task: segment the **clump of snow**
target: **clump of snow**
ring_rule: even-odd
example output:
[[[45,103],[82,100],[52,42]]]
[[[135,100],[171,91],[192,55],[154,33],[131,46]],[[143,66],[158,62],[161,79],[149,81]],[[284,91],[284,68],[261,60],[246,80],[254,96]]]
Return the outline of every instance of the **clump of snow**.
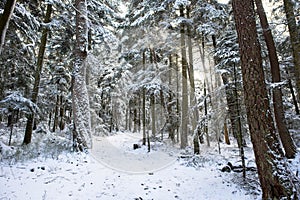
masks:
[[[8,146],[9,128],[2,124],[1,123],[0,136],[0,156],[3,162],[13,164],[19,162],[26,161],[35,158],[39,157],[52,158],[56,158],[63,152],[72,152],[72,143],[70,135],[71,131],[67,128],[63,131],[59,133],[55,133],[51,132],[45,127],[41,123],[33,133],[32,138],[32,143],[26,145],[22,145],[23,140],[25,131],[25,127],[20,126],[21,123],[18,123],[15,128],[13,132],[12,141],[12,146]]]
[[[176,8],[179,8],[179,6],[188,6],[192,3],[190,1],[186,0],[176,0],[174,4],[175,9]]]
[[[23,95],[18,92],[14,91],[16,92],[13,92],[0,101],[0,112],[7,113],[11,111],[12,110],[16,110],[21,111],[25,113],[29,113],[30,114],[38,112],[39,110],[36,104],[31,101],[31,100],[24,97],[23,96]]]

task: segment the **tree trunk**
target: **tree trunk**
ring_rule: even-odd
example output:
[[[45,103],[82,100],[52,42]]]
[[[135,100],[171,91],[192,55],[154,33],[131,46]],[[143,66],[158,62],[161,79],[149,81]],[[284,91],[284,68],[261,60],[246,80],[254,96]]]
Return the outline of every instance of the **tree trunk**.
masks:
[[[58,113],[60,113],[59,117],[60,115],[60,119],[59,126],[60,130],[63,130],[65,127],[65,110],[63,102],[63,97],[64,96],[60,95],[60,112]]]
[[[143,86],[142,101],[142,115],[143,131],[143,135],[142,144],[145,145],[146,145],[146,92],[144,87]],[[144,49],[143,54],[143,70],[145,71],[146,58],[145,51]]]
[[[1,53],[4,45],[6,33],[9,25],[9,22],[13,13],[15,7],[16,1],[17,0],[7,0],[4,8],[4,12],[2,14],[0,18],[0,55]]]
[[[131,101],[130,99],[129,104],[128,119],[128,130],[131,131],[132,129],[132,110]]]
[[[181,142],[180,147],[183,149],[187,147],[188,143],[187,134],[188,136],[188,97],[187,78],[187,58],[186,54],[185,35],[185,26],[182,22],[180,29],[180,36],[181,46],[180,44],[181,53],[182,59],[181,57],[182,71],[182,105],[181,124],[181,130],[182,128],[181,135]],[[184,17],[184,8],[181,4],[180,9],[180,17]]]
[[[136,101],[139,99],[135,98],[134,102],[133,115],[133,131],[134,133],[137,132],[138,124],[138,112],[137,108],[138,106]]]
[[[19,111],[17,110],[13,110],[11,113],[11,115],[9,115],[11,119],[10,123],[9,124],[10,130],[9,141],[8,146],[12,145],[11,144],[13,131],[14,124],[17,123],[18,119],[18,115]]]
[[[175,62],[176,68],[176,112],[177,116],[180,116],[180,110],[179,95],[180,90],[179,83],[179,69],[178,54],[176,54],[176,64]],[[176,142],[179,143],[179,137],[180,131],[179,126],[180,128],[179,124],[176,129]]]
[[[216,138],[218,147],[219,154],[221,154],[220,140],[221,140],[220,136],[220,132],[221,132],[219,127],[220,125],[219,119],[223,112],[219,113],[213,112],[214,117],[213,124],[213,129],[216,134]],[[223,98],[220,98],[220,97],[216,92],[212,92],[213,98],[211,98],[212,109],[215,110],[220,110],[220,104],[224,103],[223,102]],[[215,87],[218,88],[221,86],[219,78],[221,78],[215,73],[212,73],[211,70],[212,72],[212,67],[210,67],[211,78],[211,80],[212,86],[214,82],[215,83]],[[216,35],[214,34],[211,36],[214,49],[216,49],[217,42],[216,39]],[[214,67],[218,62],[214,56]],[[213,82],[212,75],[214,74],[214,80]]]
[[[168,114],[168,118],[166,122],[168,124],[169,128],[168,127],[169,133],[169,137],[172,141],[174,145],[175,141],[175,130],[179,128],[176,127],[178,127],[176,123],[175,125],[173,120],[176,116],[177,109],[177,105],[175,102],[176,109],[175,109],[176,111],[173,110],[174,104],[170,102],[174,102],[174,100],[171,94],[170,93],[168,101],[166,104],[166,106]],[[169,79],[169,88],[173,87],[172,86],[172,77],[173,63],[173,59],[172,54],[169,54],[169,75],[168,73]],[[175,97],[176,99],[176,94]],[[175,67],[177,67],[176,65]]]
[[[273,102],[275,118],[277,129],[279,133],[280,138],[284,148],[286,157],[289,158],[294,158],[296,154],[297,150],[296,146],[290,134],[286,125],[282,100],[282,92],[279,86],[273,89]],[[268,51],[271,68],[272,80],[273,83],[280,83],[281,81],[280,71],[279,64],[275,44],[273,38],[263,6],[261,0],[255,0],[255,2],[263,31],[263,33],[266,43]]]
[[[290,36],[291,46],[292,46],[292,50],[294,65],[295,74],[296,86],[298,97],[298,104],[300,100],[300,41],[299,36],[300,34],[298,28],[297,30],[296,18],[294,12],[294,6],[292,0],[283,0],[285,13],[286,15],[287,23]]]
[[[207,72],[205,60],[205,50],[204,46],[205,48],[204,42],[202,42],[200,40],[199,45],[198,43],[199,52],[201,60],[202,68],[203,66],[204,76],[204,82],[208,83],[206,82],[208,82],[207,75],[208,72]],[[200,45],[200,42],[201,42],[201,44],[203,45]]]
[[[204,115],[205,113],[204,124],[204,133],[206,136],[208,148],[210,146],[210,142],[208,130],[208,116],[207,101],[207,93],[206,82],[204,82],[204,113],[205,111]],[[200,139],[201,141],[201,138]]]
[[[240,110],[240,105],[238,101],[237,88],[236,71],[234,65],[234,87],[230,87],[227,75],[228,74],[224,73],[221,75],[224,86],[225,84],[226,101],[227,99],[228,112],[231,125],[231,129],[234,137],[236,138],[240,152],[240,157],[241,155],[243,169],[245,169],[245,162],[244,155],[243,140],[244,140],[241,127]],[[245,170],[243,170],[243,174],[245,178]]]
[[[86,84],[86,65],[85,61],[87,57],[88,45],[88,32],[87,11],[87,7],[86,0],[75,0],[76,16],[76,39],[75,58],[73,72],[72,102],[74,126],[76,135],[74,139],[76,148],[82,150],[92,147],[91,130],[91,123],[89,102],[89,98],[87,89]]]
[[[164,103],[164,98],[163,91],[161,88],[160,93],[160,101],[161,99],[160,104],[161,104],[160,109],[161,113],[160,120],[157,121],[160,121],[161,124],[159,125],[161,125],[164,123],[162,122],[164,117],[166,114],[164,112],[164,106],[165,108]],[[164,132],[162,129],[161,134],[161,141],[163,141],[163,136]]]
[[[169,54],[169,74],[168,75],[169,79],[168,82],[170,88],[172,84],[172,70],[174,70],[173,67],[172,54]]]
[[[141,112],[142,100],[139,96],[138,103],[138,131],[140,134],[141,128]]]
[[[109,131],[111,134],[114,129],[113,116],[114,118],[113,113],[113,108],[114,110],[112,100],[110,97],[110,102],[109,103],[110,107],[109,105],[110,108],[108,112],[109,114]],[[109,94],[110,96],[112,95],[110,94]]]
[[[224,133],[225,143],[229,145],[230,145],[230,142],[228,130],[226,120],[224,123]]]
[[[190,105],[192,109],[193,117],[192,123],[193,131],[196,129],[197,123],[199,119],[199,115],[198,111],[197,102],[195,94],[195,85],[194,76],[193,57],[192,39],[192,35],[190,26],[188,26],[187,29],[187,34],[188,38],[187,42],[188,48],[189,66],[188,64],[189,70],[188,69],[189,74],[190,86],[191,87],[190,92]],[[187,17],[189,20],[190,16],[190,8],[191,7],[187,6]]]
[[[37,63],[37,67],[35,73],[35,78],[34,85],[32,93],[31,101],[34,103],[37,103],[37,99],[39,91],[40,78],[42,71],[44,56],[45,51],[46,47],[48,33],[49,31],[47,27],[45,27],[42,32],[41,41],[39,48]],[[28,115],[27,121],[23,143],[25,145],[30,143],[31,141],[33,128],[34,120],[34,113],[32,113],[29,117]],[[49,23],[51,20],[52,5],[48,3],[44,23]]]
[[[151,122],[152,126],[151,125],[152,129],[152,137],[155,137],[156,135],[156,116],[155,109],[156,111],[155,104],[155,97],[153,93],[150,98],[151,112],[151,120],[152,124]]]
[[[202,41],[199,41],[198,47],[199,49],[200,56],[203,69],[204,73],[204,86],[205,90],[204,88],[205,93],[204,97],[206,98],[206,83],[208,82],[207,75],[207,71],[205,61],[205,47],[204,38],[205,37],[201,36]],[[205,127],[204,134],[199,133],[200,130],[201,132],[200,128],[198,128],[198,132],[199,138],[200,143],[202,144],[204,143],[204,139],[203,135],[207,132],[206,131],[208,132],[208,127]],[[205,108],[206,110],[206,99],[204,99]],[[204,119],[204,120],[206,124],[206,119]],[[206,115],[205,116],[206,118]]]
[[[187,32],[188,40],[187,38],[188,51],[189,63],[188,68],[190,84],[190,106],[192,110],[193,115],[192,116],[191,123],[192,121],[192,131],[194,138],[193,137],[194,149],[194,153],[196,154],[200,154],[199,138],[197,129],[197,124],[199,121],[199,115],[198,111],[197,100],[195,94],[195,86],[194,75],[193,56],[192,39],[192,35],[190,26],[187,26]],[[187,18],[190,19],[190,6],[188,6],[186,7],[187,13]]]
[[[241,61],[246,107],[251,139],[253,146],[258,173],[263,195],[262,196],[263,199],[279,199],[283,197],[290,198],[293,194],[293,190],[297,186],[293,186],[289,178],[293,177],[293,181],[298,184],[292,172],[289,172],[284,166],[286,165],[283,159],[283,155],[278,138],[277,138],[273,121],[269,106],[269,101],[267,93],[262,65],[262,61],[260,45],[258,41],[253,1],[233,0],[232,4],[236,27],[238,35],[239,48],[240,48]]]
[[[52,132],[55,132],[57,128],[58,124],[59,107],[60,102],[59,104],[60,98],[59,100],[59,95],[57,95],[56,100],[56,102],[54,114],[54,121],[53,125]]]
[[[151,150],[150,139],[149,131],[148,129],[146,135],[147,133],[147,142],[148,152],[152,151]]]
[[[125,116],[125,130],[126,130],[130,129],[128,127],[129,121],[128,123],[129,117],[129,110],[128,112],[129,108],[127,106]]]
[[[235,112],[236,112],[235,105],[236,104],[233,92],[233,88],[228,84],[230,84],[228,80],[228,76],[226,73],[222,73],[224,74],[221,74],[222,80],[225,87],[226,99],[227,100],[228,112],[231,125],[231,129],[234,137],[237,138],[238,132],[237,134],[238,130],[237,115]]]
[[[156,108],[155,106],[156,100],[154,92],[152,95],[151,93],[150,99],[151,115],[151,123],[152,137],[155,138],[156,134],[156,112],[155,114]],[[150,53],[150,64],[151,62],[153,69],[155,65],[156,65],[155,60],[155,53],[154,49],[149,48],[151,49],[149,49]]]
[[[235,83],[234,89],[235,107],[236,118],[237,122],[237,133],[238,145],[240,150],[240,154],[242,163],[243,173],[243,178],[246,178],[246,169],[245,160],[244,147],[243,142],[244,140],[241,127],[241,122],[240,107],[239,100],[237,92],[237,87],[238,89],[237,82],[237,78],[236,67],[234,63],[234,85]]]
[[[296,94],[295,94],[292,82],[290,78],[288,78],[288,86],[290,90],[292,97],[295,109],[296,114],[299,115],[300,113],[298,105],[297,100]]]
[[[51,128],[51,124],[52,116],[52,112],[49,112],[49,118],[48,125],[49,131]]]

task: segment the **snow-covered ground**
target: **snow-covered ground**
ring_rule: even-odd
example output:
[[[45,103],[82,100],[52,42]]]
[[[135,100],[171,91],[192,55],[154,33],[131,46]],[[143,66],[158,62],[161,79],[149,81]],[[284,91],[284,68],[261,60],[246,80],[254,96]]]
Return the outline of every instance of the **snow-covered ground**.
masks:
[[[201,156],[192,156],[164,143],[157,142],[152,144],[152,151],[148,154],[146,146],[133,151],[132,144],[140,142],[138,137],[131,133],[121,133],[108,137],[94,137],[94,146],[90,154],[63,153],[54,159],[41,156],[37,158],[11,164],[3,161],[0,165],[0,199],[23,199],[100,199],[107,200],[116,199],[120,200],[149,199],[180,199],[184,200],[195,199],[215,200],[220,199],[258,199],[259,189],[242,188],[238,183],[241,179],[241,174],[233,172],[228,173],[219,171],[228,161],[238,161],[238,152],[234,146],[222,146],[222,152],[220,156],[212,147],[203,149]],[[253,159],[248,159],[247,165],[253,165]],[[247,151],[251,157],[251,152]]]

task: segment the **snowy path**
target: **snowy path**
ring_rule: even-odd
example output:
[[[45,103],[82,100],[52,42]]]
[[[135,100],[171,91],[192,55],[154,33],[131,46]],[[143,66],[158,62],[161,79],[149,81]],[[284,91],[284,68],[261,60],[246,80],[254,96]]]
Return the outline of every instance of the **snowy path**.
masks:
[[[94,138],[93,145],[92,154],[96,160],[100,162],[104,165],[115,170],[119,171],[133,174],[140,173],[147,173],[156,171],[164,168],[172,164],[176,161],[177,157],[172,152],[168,151],[165,152],[160,150],[152,150],[149,154],[146,146],[142,146],[142,147],[133,151],[133,144],[137,143],[139,139],[134,134],[128,133],[121,133],[116,137],[98,137]]]
[[[107,137],[105,138],[95,138],[94,148],[92,152],[92,156],[84,154],[75,155],[73,154],[65,154],[53,159],[46,159],[40,158],[22,163],[18,163],[11,165],[0,163],[0,199],[3,200],[9,199],[16,200],[20,199],[25,200],[30,199],[37,200],[41,199],[58,200],[88,199],[113,200],[149,200],[153,199],[158,200],[175,200],[179,199],[184,200],[238,200],[254,199],[254,196],[246,195],[246,191],[240,189],[236,185],[232,184],[230,179],[233,175],[229,173],[221,173],[215,164],[215,160],[206,164],[205,167],[198,169],[181,165],[180,161],[175,159],[176,156],[170,155],[171,151],[165,150],[161,147],[149,154],[143,148],[133,151],[132,149],[132,143],[136,139],[123,134]]]

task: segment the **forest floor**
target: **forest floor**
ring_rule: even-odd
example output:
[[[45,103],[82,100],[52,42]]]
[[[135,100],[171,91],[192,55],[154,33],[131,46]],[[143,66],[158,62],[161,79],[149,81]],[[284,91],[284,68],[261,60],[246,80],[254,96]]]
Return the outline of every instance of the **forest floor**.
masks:
[[[249,199],[260,199],[260,193],[256,172],[248,172],[246,180],[243,180],[241,173],[233,172],[220,172],[229,160],[236,166],[239,162],[239,154],[235,144],[229,145],[221,144],[221,155],[213,142],[209,148],[205,145],[201,145],[201,156],[192,156],[192,150],[188,148],[184,151],[166,142],[152,142],[150,154],[145,146],[133,151],[133,144],[141,142],[139,134],[127,133],[119,133],[106,137],[95,137],[93,147],[90,154],[62,153],[57,156],[50,157],[41,155],[37,158],[14,162],[0,162],[0,200],[13,199],[53,199],[57,200],[74,199],[95,199],[108,200],[115,199],[122,200],[179,199],[185,200],[200,199],[210,200]],[[246,147],[247,158],[246,162],[248,166],[255,166],[251,148]]]

